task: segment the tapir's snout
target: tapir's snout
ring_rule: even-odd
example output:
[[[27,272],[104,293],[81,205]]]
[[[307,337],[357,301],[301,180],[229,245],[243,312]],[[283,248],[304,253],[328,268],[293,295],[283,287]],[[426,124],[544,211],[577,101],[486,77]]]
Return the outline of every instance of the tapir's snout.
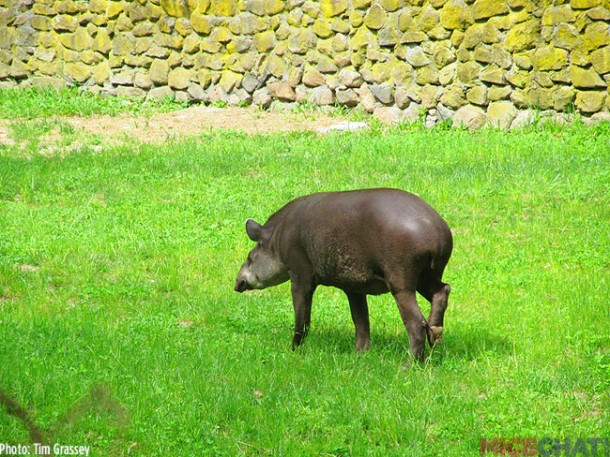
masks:
[[[248,284],[244,279],[238,277],[236,281],[234,289],[235,291],[240,293],[251,289],[251,288]]]

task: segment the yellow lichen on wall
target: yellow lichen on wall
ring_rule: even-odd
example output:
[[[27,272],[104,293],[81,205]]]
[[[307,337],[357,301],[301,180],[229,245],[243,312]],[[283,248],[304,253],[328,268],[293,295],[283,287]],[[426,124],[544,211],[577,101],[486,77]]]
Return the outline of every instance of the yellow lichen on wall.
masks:
[[[598,118],[607,118],[610,106],[610,0],[161,0],[60,0],[35,0],[31,2],[0,0],[0,86],[9,87],[18,85],[55,86],[78,84],[92,91],[143,97],[171,97],[212,102],[221,100],[232,104],[249,103],[267,106],[274,100],[357,106],[387,119],[416,119],[425,110],[431,122],[450,118],[468,125],[478,125],[481,119],[504,126],[521,123],[529,109],[575,112]]]

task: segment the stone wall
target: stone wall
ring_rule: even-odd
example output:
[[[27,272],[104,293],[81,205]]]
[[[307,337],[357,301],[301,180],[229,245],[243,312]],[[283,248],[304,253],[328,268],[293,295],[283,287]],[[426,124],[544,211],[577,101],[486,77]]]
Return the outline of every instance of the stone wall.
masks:
[[[306,101],[316,104],[358,106],[381,117],[397,120],[426,116],[429,123],[449,118],[474,126],[488,122],[505,126],[522,122],[529,109],[550,110],[555,113],[578,112],[587,117],[607,118],[610,107],[610,0],[154,0],[0,0],[0,86],[59,86],[77,84],[91,91],[147,97],[174,97],[178,99],[269,106],[274,99],[285,102]]]

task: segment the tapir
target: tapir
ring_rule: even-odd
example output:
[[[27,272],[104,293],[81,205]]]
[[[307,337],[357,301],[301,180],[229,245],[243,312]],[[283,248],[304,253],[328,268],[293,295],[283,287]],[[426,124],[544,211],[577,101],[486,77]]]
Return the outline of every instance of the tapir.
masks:
[[[342,290],[347,296],[355,329],[357,352],[370,348],[370,329],[367,296],[389,293],[393,295],[408,334],[411,354],[407,361],[406,366],[413,360],[423,361],[426,337],[431,347],[441,342],[450,286],[442,281],[443,273],[452,253],[453,240],[450,228],[441,216],[427,203],[416,195],[399,189],[380,188],[337,192],[317,193],[294,199],[277,211],[262,225],[251,219],[246,220],[246,235],[257,244],[250,252],[238,273],[235,285],[236,292],[270,287],[290,280],[295,317],[293,349],[300,345],[309,330],[313,295],[318,285],[333,286]],[[431,303],[430,315],[425,319],[416,300],[417,291]]]

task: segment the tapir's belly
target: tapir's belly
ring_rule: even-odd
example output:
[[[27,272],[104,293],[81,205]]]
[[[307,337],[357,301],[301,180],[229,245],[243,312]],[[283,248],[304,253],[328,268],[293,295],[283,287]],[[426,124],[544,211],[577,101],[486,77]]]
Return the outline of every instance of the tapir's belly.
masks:
[[[341,289],[346,292],[376,295],[387,293],[389,290],[386,282],[382,276],[375,270],[367,260],[366,257],[351,254],[335,252],[333,256],[328,257],[323,261],[313,262],[316,273],[318,283],[322,285],[333,286]]]

